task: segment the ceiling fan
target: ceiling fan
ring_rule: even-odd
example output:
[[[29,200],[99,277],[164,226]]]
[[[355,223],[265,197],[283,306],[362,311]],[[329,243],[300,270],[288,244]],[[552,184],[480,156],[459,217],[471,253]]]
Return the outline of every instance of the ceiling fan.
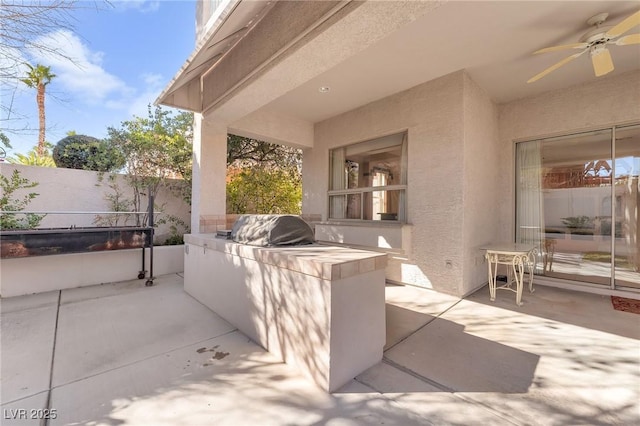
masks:
[[[581,51],[569,56],[561,61],[546,69],[528,80],[527,83],[535,82],[553,71],[582,55],[588,51],[590,54],[595,74],[598,77],[613,71],[614,67],[610,52],[607,48],[607,44],[624,45],[640,44],[640,34],[632,34],[621,37],[622,35],[634,27],[640,25],[640,10],[624,19],[623,21],[614,26],[604,26],[602,25],[608,17],[608,13],[601,13],[594,16],[587,21],[587,24],[594,27],[586,33],[580,38],[580,42],[576,43],[545,48],[538,50],[532,54],[536,54],[559,51],[567,49],[581,49]]]

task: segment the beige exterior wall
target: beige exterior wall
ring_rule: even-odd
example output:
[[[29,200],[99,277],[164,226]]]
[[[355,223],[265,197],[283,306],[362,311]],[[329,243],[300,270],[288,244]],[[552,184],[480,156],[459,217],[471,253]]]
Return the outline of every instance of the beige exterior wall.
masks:
[[[499,192],[506,195],[500,198],[499,210],[499,230],[502,240],[514,239],[515,196],[514,179],[515,141],[539,138],[554,135],[580,132],[607,126],[631,122],[640,122],[640,71],[635,71],[618,76],[598,79],[595,83],[579,85],[499,106],[500,122],[500,164],[509,165],[501,168],[501,175]]]
[[[108,174],[102,174],[98,172],[60,168],[54,168],[8,164],[3,163],[0,167],[1,175],[8,177],[16,170],[20,171],[22,177],[39,184],[34,188],[17,191],[14,198],[18,198],[31,192],[39,193],[26,208],[31,211],[72,211],[76,212],[97,211],[103,212],[114,210],[106,197],[114,194],[113,189],[109,188]],[[161,207],[162,211],[156,210],[156,222],[160,219],[169,215],[177,216],[190,226],[190,208],[183,199],[166,188],[161,188],[154,204]],[[54,227],[81,227],[94,226],[95,214],[64,214],[58,215],[50,214],[45,217],[39,226],[43,228]],[[124,197],[129,199],[133,197],[133,191],[126,182],[123,175],[117,175],[117,183]],[[163,241],[170,234],[169,225],[159,225],[156,231],[157,240]],[[132,218],[126,225],[136,225]],[[146,210],[146,199],[141,207]],[[175,185],[181,185],[182,181],[175,181]]]
[[[463,241],[464,264],[463,286],[458,290],[461,295],[484,284],[487,280],[487,268],[481,246],[488,243],[501,241],[498,225],[495,214],[502,195],[497,189],[509,164],[500,162],[500,150],[498,142],[498,108],[490,99],[484,90],[474,82],[465,73],[464,88],[464,124],[463,200],[460,206],[463,216]]]
[[[497,110],[487,96],[464,72],[460,71],[402,92],[317,124],[315,128],[315,147],[305,151],[303,166],[303,213],[320,213],[327,219],[328,161],[329,149],[403,131],[408,130],[408,221],[412,226],[411,237],[403,248],[405,256],[391,258],[387,274],[388,279],[430,287],[446,293],[462,295],[483,284],[486,273],[479,246],[493,240],[494,229],[492,207],[497,201],[492,188],[497,184],[498,174],[496,170]],[[465,208],[476,204],[481,208]]]
[[[196,3],[196,41],[202,40],[205,35],[216,23],[220,18],[226,16],[231,8],[237,3],[237,0],[198,0]],[[222,6],[224,9],[220,10],[218,9]]]

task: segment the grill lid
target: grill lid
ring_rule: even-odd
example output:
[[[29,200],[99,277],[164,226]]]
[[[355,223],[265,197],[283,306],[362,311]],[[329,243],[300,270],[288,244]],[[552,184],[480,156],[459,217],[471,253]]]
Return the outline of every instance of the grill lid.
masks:
[[[231,234],[231,238],[234,242],[251,245],[264,247],[271,246],[300,245],[311,244],[315,242],[313,230],[305,221],[298,216],[292,215],[242,215],[237,219],[232,228]]]

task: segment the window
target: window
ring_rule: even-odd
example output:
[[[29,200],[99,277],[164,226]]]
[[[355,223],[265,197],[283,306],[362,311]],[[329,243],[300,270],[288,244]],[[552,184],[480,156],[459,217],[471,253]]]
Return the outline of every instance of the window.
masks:
[[[331,150],[330,155],[329,218],[378,221],[406,221],[407,146],[407,133],[401,133]]]

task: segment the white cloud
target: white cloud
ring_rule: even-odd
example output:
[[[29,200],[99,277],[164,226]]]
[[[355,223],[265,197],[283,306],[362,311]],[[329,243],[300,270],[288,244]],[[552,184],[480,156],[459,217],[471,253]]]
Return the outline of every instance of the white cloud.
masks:
[[[164,86],[166,82],[165,82],[160,74],[154,74],[146,73],[139,76],[144,83],[145,90],[137,95],[131,102],[128,109],[129,114],[141,117],[147,117],[148,105],[153,103]]]
[[[40,38],[37,44],[46,46],[45,50],[35,50],[24,52],[0,52],[0,69],[12,58],[15,71],[21,76],[26,75],[27,69],[25,63],[48,65],[56,76],[47,90],[47,99],[57,99],[63,102],[49,102],[47,106],[48,112],[48,138],[54,140],[65,135],[55,133],[56,126],[63,130],[88,128],[92,129],[116,124],[120,120],[130,119],[134,115],[146,118],[148,105],[154,102],[166,82],[160,74],[151,73],[139,74],[134,81],[130,75],[118,76],[108,70],[105,65],[112,62],[114,58],[106,57],[105,53],[93,50],[78,36],[68,31],[58,30]],[[4,120],[4,124],[16,129],[37,129],[37,117],[33,92],[15,78],[10,80],[0,79],[0,108],[0,119]],[[12,144],[17,148],[29,147],[33,145],[33,135],[20,131],[12,140]],[[11,116],[11,122],[7,121],[9,111],[6,107],[9,102],[14,106]],[[16,67],[15,63],[21,63],[20,68]],[[82,124],[78,124],[77,120],[83,120]],[[63,110],[67,113],[57,113]]]
[[[73,96],[75,101],[91,105],[102,105],[109,109],[126,111],[131,115],[146,117],[148,104],[154,101],[166,82],[160,74],[146,73],[139,76],[142,83],[135,88],[102,67],[104,53],[93,51],[74,34],[65,30],[58,30],[40,39],[39,43],[46,46],[56,54],[39,51],[30,52],[35,62],[51,66],[52,72],[56,74],[55,83],[60,86],[62,92],[66,92]]]
[[[106,71],[102,66],[102,61],[104,56],[103,52],[92,52],[76,35],[66,30],[60,30],[41,37],[38,43],[47,47],[51,52],[40,50],[30,52],[35,61],[51,67],[52,71],[56,76],[55,82],[60,85],[77,99],[89,104],[95,104],[106,101],[110,97],[125,97],[130,96],[133,90],[126,83],[116,76]]]
[[[116,9],[123,10],[135,9],[141,12],[145,13],[149,13],[154,12],[158,10],[160,5],[160,0],[118,0],[116,1],[112,1]]]

